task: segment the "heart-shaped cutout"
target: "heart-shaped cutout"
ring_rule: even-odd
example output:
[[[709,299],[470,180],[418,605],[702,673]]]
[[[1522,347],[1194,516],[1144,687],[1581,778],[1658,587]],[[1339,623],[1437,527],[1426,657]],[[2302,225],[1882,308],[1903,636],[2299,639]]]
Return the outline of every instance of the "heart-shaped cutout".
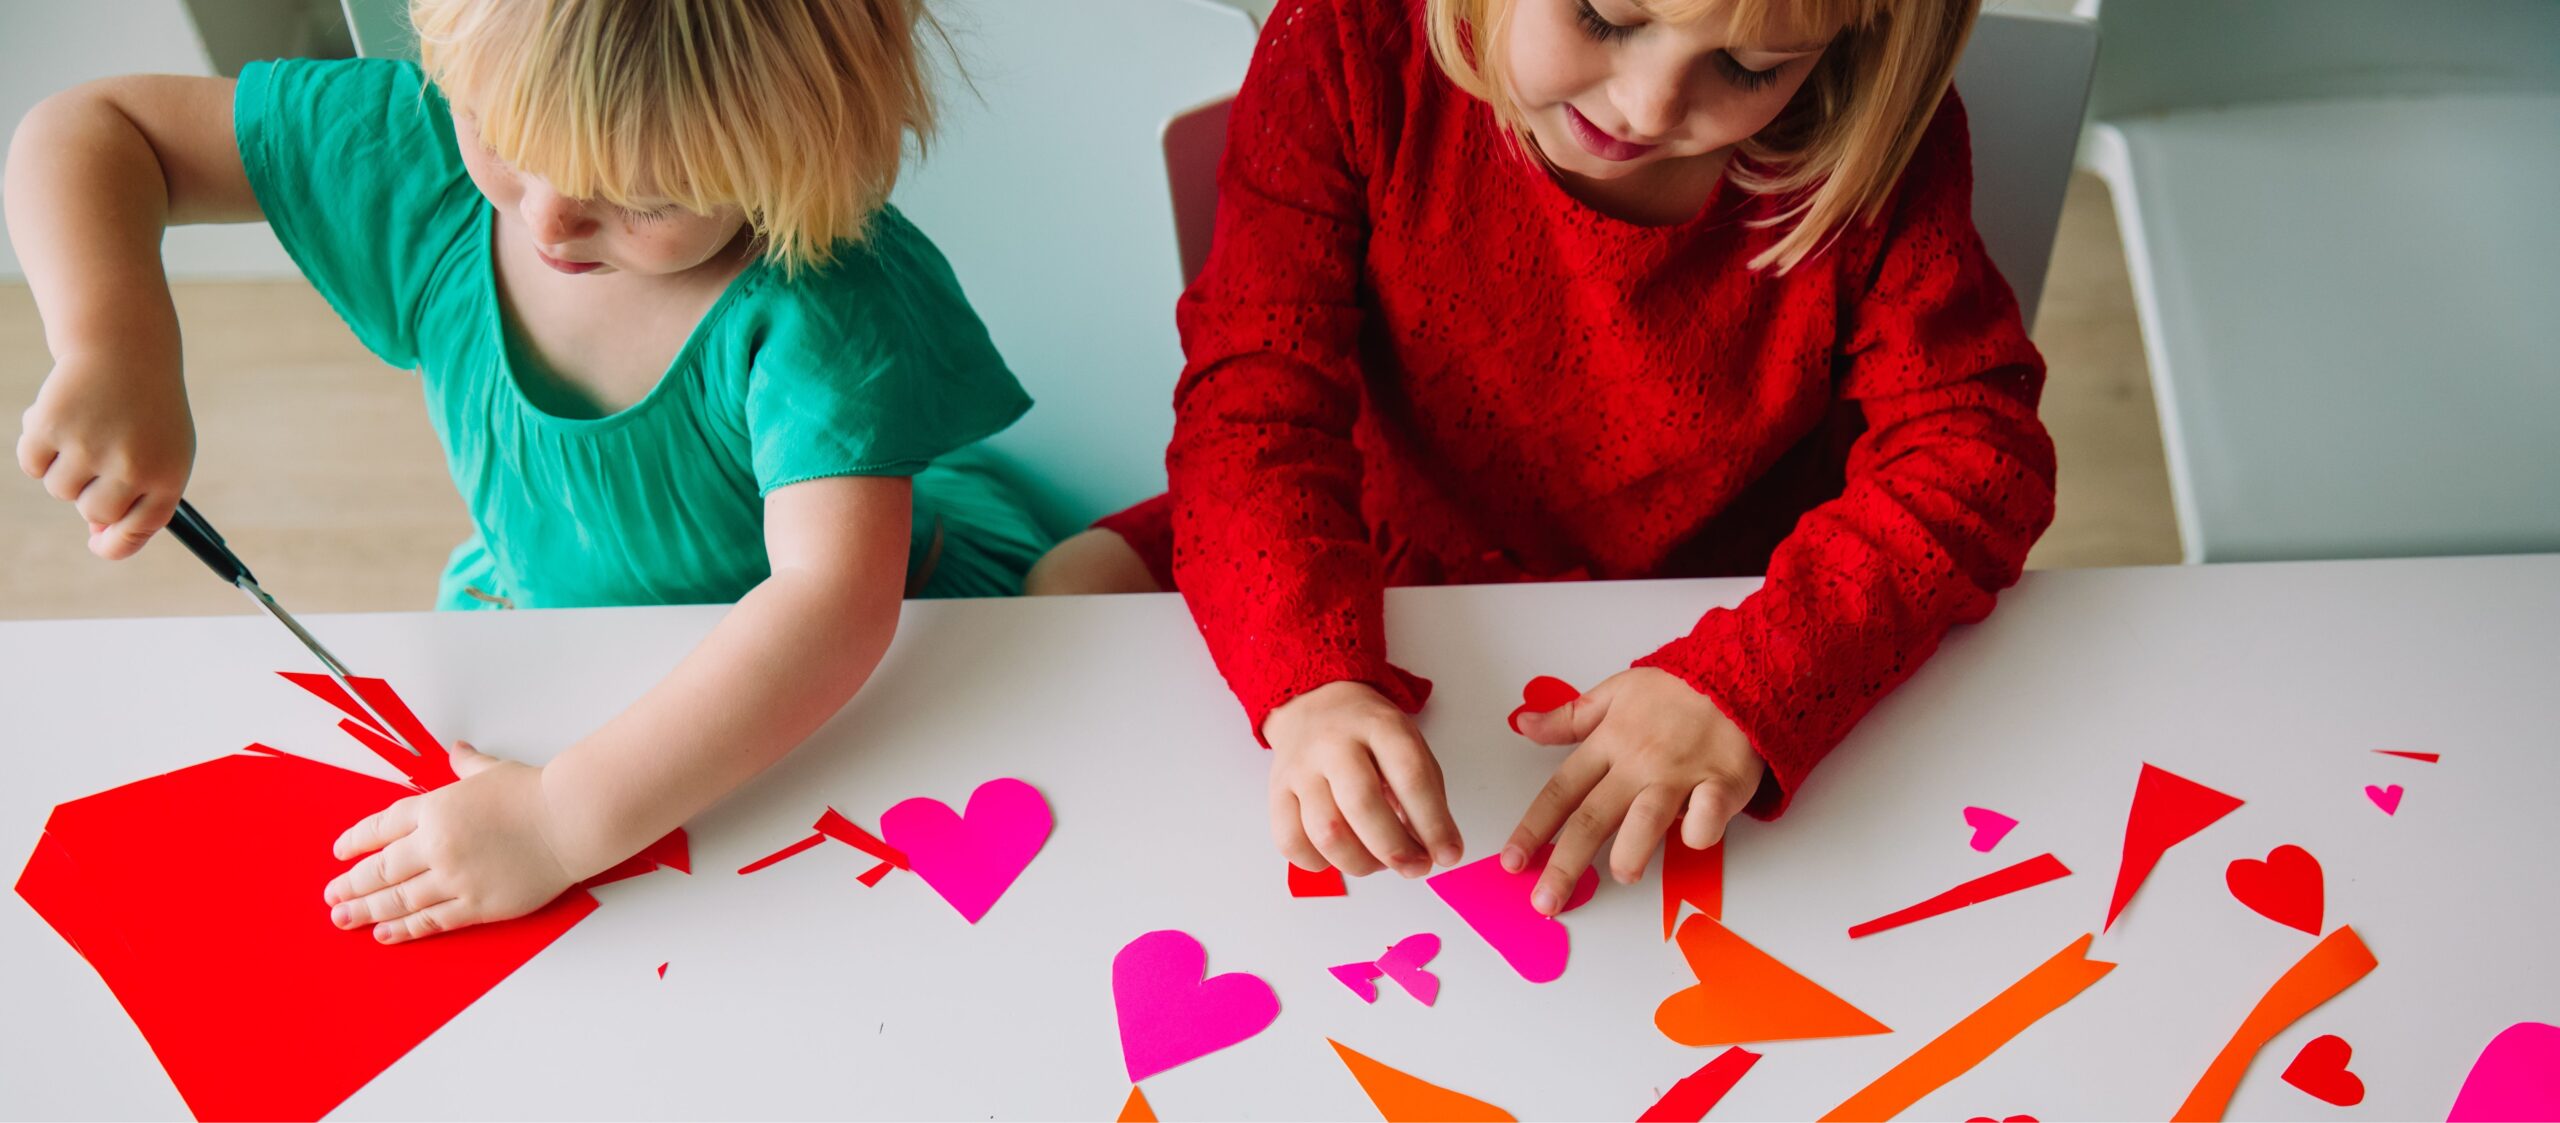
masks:
[[[2387,815],[2395,815],[2403,795],[2403,785],[2394,784],[2386,786],[2366,785],[2364,791],[2370,801]]]
[[[1975,830],[1970,844],[1975,851],[1987,853],[1994,849],[2005,836],[2018,825],[2018,821],[2001,813],[1984,808],[1969,806],[1962,811],[1964,821]]]
[[[900,802],[881,817],[881,834],[887,844],[904,853],[914,873],[973,924],[979,921],[1032,861],[1053,830],[1052,810],[1036,789],[1019,779],[1001,778],[981,784],[971,795],[964,816],[935,799],[919,797]]]
[[[2276,922],[2316,936],[2320,933],[2324,915],[2324,883],[2322,867],[2312,855],[2296,845],[2280,845],[2270,852],[2265,860],[2239,859],[2228,864],[2225,880],[2234,897],[2252,910]]]
[[[1396,982],[1425,1006],[1434,1006],[1440,987],[1439,977],[1423,968],[1441,951],[1441,940],[1436,934],[1420,933],[1396,942],[1375,964],[1375,968]]]
[[[1543,984],[1561,976],[1570,957],[1570,935],[1559,919],[1543,915],[1531,904],[1531,895],[1551,853],[1551,846],[1540,846],[1518,874],[1503,870],[1497,854],[1429,877],[1428,884],[1446,902],[1527,981]],[[1584,869],[1559,914],[1576,909],[1593,897],[1599,880],[1596,869]]]
[[[1373,1004],[1377,1001],[1379,990],[1376,981],[1383,973],[1378,964],[1373,962],[1361,962],[1334,966],[1328,969],[1330,973],[1361,998],[1363,1002]]]
[[[1580,692],[1569,683],[1555,677],[1542,675],[1533,678],[1523,687],[1523,704],[1513,710],[1507,719],[1511,729],[1516,733],[1520,732],[1519,723],[1521,716],[1532,713],[1544,713],[1570,704],[1580,697]]]
[[[2448,1123],[2485,1123],[2489,1121],[2560,1118],[2560,1056],[2560,1026],[2524,1021],[2501,1031],[2481,1052],[2462,1085],[2448,1114]]]
[[[1113,961],[1113,989],[1127,1077],[1133,1083],[1254,1037],[1276,1020],[1280,1009],[1275,992],[1263,979],[1243,971],[1206,978],[1206,950],[1195,937],[1176,929],[1145,933],[1122,948]]]
[[[2350,1045],[2337,1035],[2322,1035],[2307,1043],[2282,1073],[2284,1081],[2329,1104],[2344,1107],[2357,1105],[2365,1098],[2365,1088],[2362,1080],[2346,1068],[2353,1054]]]

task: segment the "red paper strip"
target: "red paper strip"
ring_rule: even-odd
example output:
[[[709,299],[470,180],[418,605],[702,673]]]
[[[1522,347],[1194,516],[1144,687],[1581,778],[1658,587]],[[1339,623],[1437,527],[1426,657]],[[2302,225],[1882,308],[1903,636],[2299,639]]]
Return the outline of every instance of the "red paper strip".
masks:
[[[809,836],[773,853],[758,859],[738,869],[737,873],[741,875],[750,874],[820,845],[829,837],[823,833],[814,833]]]
[[[909,859],[904,853],[875,837],[832,808],[827,808],[814,827],[820,833],[849,844],[901,870],[910,869]]]
[[[2144,763],[2127,820],[2119,871],[2103,930],[2111,926],[2166,851],[2243,805],[2245,801]]]
[[[1698,1123],[1758,1060],[1761,1055],[1736,1046],[1728,1048],[1716,1058],[1678,1082],[1653,1105],[1638,1117],[1637,1123]]]
[[[1306,871],[1290,863],[1285,863],[1288,869],[1287,882],[1291,897],[1318,897],[1347,896],[1347,890],[1343,875],[1338,868],[1329,867],[1321,871]]]
[[[2424,762],[2433,763],[2440,762],[2441,753],[2386,750],[2374,750],[2381,755],[2387,755]]]
[[[387,683],[380,679],[351,676],[347,680],[359,696],[392,726],[392,731],[418,752],[389,759],[421,789],[432,789],[457,781],[445,744],[425,727]]]
[[[657,977],[663,980],[666,974],[669,963],[663,962],[656,968]]]
[[[279,672],[280,676],[338,709],[349,718],[370,729],[388,736],[389,732],[329,675],[303,672]]]
[[[1849,938],[1859,938],[1967,907],[2068,876],[2071,872],[2054,854],[2046,853],[1964,883],[1917,904],[1848,928]]]
[[[858,877],[858,881],[866,887],[874,887],[895,867],[890,863],[885,861],[876,865]]]
[[[1673,939],[1681,906],[1685,902],[1708,916],[1721,919],[1724,875],[1724,854],[1722,840],[1704,850],[1691,849],[1681,841],[1679,826],[1670,829],[1664,846],[1662,904],[1664,940]]]
[[[678,828],[633,856],[582,882],[582,887],[592,888],[652,872],[661,867],[674,869],[689,874],[689,841],[682,828]]]

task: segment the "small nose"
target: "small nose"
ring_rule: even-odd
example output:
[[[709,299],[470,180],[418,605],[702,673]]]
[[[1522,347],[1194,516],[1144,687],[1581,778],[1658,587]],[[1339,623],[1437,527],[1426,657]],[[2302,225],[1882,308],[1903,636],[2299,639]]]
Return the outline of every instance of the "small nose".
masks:
[[[592,234],[600,224],[588,214],[583,202],[562,195],[537,178],[528,176],[520,205],[520,215],[536,240],[542,244],[557,246]]]

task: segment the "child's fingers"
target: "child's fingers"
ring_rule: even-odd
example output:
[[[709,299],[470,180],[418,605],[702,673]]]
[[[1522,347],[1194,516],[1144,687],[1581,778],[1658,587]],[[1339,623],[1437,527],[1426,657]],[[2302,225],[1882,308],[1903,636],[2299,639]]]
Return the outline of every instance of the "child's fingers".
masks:
[[[128,557],[139,551],[151,537],[167,525],[174,514],[179,496],[175,493],[144,493],[137,498],[123,517],[92,535],[105,543],[101,555],[113,559]]]
[[[417,795],[400,800],[359,822],[342,834],[333,846],[333,854],[340,860],[349,860],[378,849],[410,833],[416,827]]]
[[[467,903],[457,899],[450,899],[394,920],[376,925],[374,935],[377,940],[386,944],[402,943],[469,926],[478,922],[475,913]]]
[[[23,473],[32,479],[43,480],[59,454],[57,447],[49,440],[37,437],[32,431],[23,431],[15,447],[17,463]]]
[[[1357,838],[1369,853],[1408,879],[1429,871],[1429,853],[1413,837],[1387,800],[1384,784],[1374,765],[1364,758],[1331,778],[1333,797]]]
[[[332,922],[343,929],[392,922],[450,899],[454,896],[435,875],[421,875],[340,904],[332,910]]]
[[[1418,741],[1380,745],[1376,753],[1379,771],[1386,782],[1391,802],[1400,810],[1403,820],[1425,848],[1429,861],[1441,866],[1454,866],[1463,856],[1464,847],[1460,832],[1449,812],[1444,777],[1434,755]]]
[[[481,751],[467,741],[455,741],[449,755],[458,778],[467,778],[505,762],[499,758]]]
[[[1703,850],[1719,842],[1731,818],[1740,812],[1746,797],[1736,793],[1732,786],[1720,781],[1709,781],[1698,785],[1690,793],[1681,826],[1683,844],[1694,850]]]
[[[1600,781],[1607,771],[1603,757],[1578,749],[1563,761],[1532,802],[1501,851],[1500,864],[1507,871],[1516,873],[1524,868],[1529,854],[1541,844],[1553,837],[1568,815]]]
[[[1658,844],[1680,818],[1685,804],[1684,793],[1655,784],[1646,788],[1635,797],[1616,833],[1610,856],[1610,873],[1622,884],[1631,884],[1642,877]]]
[[[1379,862],[1361,843],[1336,806],[1329,785],[1320,779],[1298,791],[1302,827],[1309,841],[1329,864],[1352,876],[1365,876],[1381,868]]]
[[[112,525],[124,518],[140,492],[130,481],[119,478],[100,476],[83,489],[72,504],[84,519],[93,524]]]
[[[1302,823],[1299,802],[1295,794],[1287,788],[1275,785],[1272,790],[1271,807],[1272,836],[1276,847],[1286,860],[1299,868],[1313,872],[1329,868],[1329,863],[1308,839]]]
[[[48,466],[41,478],[47,494],[56,499],[72,503],[97,477],[95,472],[89,470],[86,464],[70,456],[57,456]]]
[[[1569,815],[1562,830],[1557,834],[1553,851],[1531,895],[1533,907],[1547,916],[1557,916],[1583,872],[1588,869],[1604,842],[1624,818],[1635,794],[1624,785],[1604,782],[1595,787]]]
[[[372,894],[385,888],[405,882],[426,871],[428,866],[423,857],[424,849],[412,841],[385,846],[362,859],[327,885],[324,891],[324,901],[333,905]]]
[[[1607,716],[1611,699],[1622,676],[1613,676],[1554,710],[1521,714],[1517,724],[1522,733],[1537,743],[1557,746],[1574,744],[1587,740]]]

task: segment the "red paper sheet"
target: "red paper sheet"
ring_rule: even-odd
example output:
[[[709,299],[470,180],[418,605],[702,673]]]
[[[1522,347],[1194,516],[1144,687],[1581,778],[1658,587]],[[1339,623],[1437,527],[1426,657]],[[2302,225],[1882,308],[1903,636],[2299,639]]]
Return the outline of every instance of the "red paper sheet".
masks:
[[[1849,937],[1855,939],[1940,915],[2068,876],[2071,872],[2054,854],[2046,853],[1964,883],[1913,906],[1848,928]]]
[[[1308,871],[1285,862],[1288,868],[1287,883],[1291,897],[1315,897],[1346,896],[1347,890],[1343,873],[1337,868],[1329,866],[1322,871]]]
[[[1663,938],[1668,941],[1674,937],[1681,905],[1686,903],[1708,916],[1721,919],[1723,892],[1724,851],[1722,840],[1704,850],[1691,849],[1680,840],[1680,828],[1675,824],[1669,831],[1664,848],[1662,902]]]
[[[2142,768],[2127,822],[2119,871],[2103,930],[2111,927],[2165,852],[2241,806],[2244,801],[2145,763]]]

